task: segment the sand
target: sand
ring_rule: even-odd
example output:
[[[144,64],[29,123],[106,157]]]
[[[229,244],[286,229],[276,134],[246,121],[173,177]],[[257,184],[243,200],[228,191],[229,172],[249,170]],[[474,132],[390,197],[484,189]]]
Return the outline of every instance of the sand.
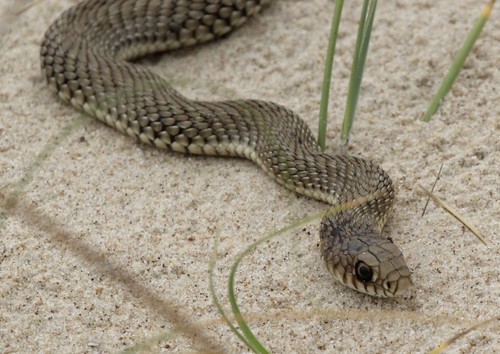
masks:
[[[0,107],[0,352],[114,352],[137,347],[154,352],[180,352],[204,350],[243,352],[248,350],[222,321],[210,297],[208,270],[216,238],[219,242],[214,278],[217,294],[228,310],[226,282],[235,257],[254,241],[300,219],[325,210],[326,205],[285,191],[249,161],[182,156],[142,145],[75,111],[48,90],[39,69],[39,45],[44,31],[59,13],[78,1],[9,1],[1,4]],[[379,5],[354,130],[347,151],[379,162],[392,178],[398,191],[396,206],[385,230],[401,248],[413,273],[414,287],[405,295],[391,300],[377,299],[357,293],[333,282],[318,253],[318,220],[307,223],[261,246],[243,261],[236,277],[238,301],[256,336],[273,352],[426,352],[475,324],[497,317],[494,321],[454,342],[448,353],[486,353],[500,350],[498,319],[500,306],[498,268],[499,184],[500,20],[496,9],[447,99],[429,125],[420,119],[484,2],[470,1],[379,1]],[[322,72],[333,2],[321,0],[275,1],[263,14],[226,39],[210,45],[144,60],[144,64],[169,79],[187,96],[204,99],[260,98],[277,102],[296,110],[316,132]],[[348,2],[345,7],[335,63],[327,152],[340,152],[339,133],[361,2]],[[426,200],[416,184],[431,188],[442,163],[443,170],[434,192],[473,222],[491,243],[486,247],[451,216],[430,202],[425,216],[421,216]]]

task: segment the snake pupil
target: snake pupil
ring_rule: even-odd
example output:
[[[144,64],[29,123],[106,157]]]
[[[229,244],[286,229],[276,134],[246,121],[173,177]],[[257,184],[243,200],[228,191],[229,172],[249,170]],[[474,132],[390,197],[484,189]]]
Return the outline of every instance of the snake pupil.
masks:
[[[364,263],[359,261],[356,265],[356,275],[360,280],[365,281],[369,281],[372,279],[373,275],[371,268]]]

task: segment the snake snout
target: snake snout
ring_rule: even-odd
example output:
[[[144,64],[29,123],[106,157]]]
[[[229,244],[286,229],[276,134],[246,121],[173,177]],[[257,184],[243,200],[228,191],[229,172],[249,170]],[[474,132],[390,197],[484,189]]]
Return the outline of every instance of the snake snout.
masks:
[[[409,269],[400,250],[390,240],[384,239],[377,239],[373,238],[374,242],[368,244],[368,248],[358,256],[360,262],[364,262],[370,266],[374,275],[371,280],[375,293],[371,295],[382,297],[391,297],[396,296],[402,293],[412,285]]]

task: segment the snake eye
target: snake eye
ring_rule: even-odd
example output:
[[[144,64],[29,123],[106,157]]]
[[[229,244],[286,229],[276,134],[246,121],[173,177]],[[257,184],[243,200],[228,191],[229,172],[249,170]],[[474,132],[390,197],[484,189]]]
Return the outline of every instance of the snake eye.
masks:
[[[355,267],[356,275],[360,280],[365,281],[369,281],[373,278],[373,273],[370,267],[364,263],[362,262],[358,262]]]

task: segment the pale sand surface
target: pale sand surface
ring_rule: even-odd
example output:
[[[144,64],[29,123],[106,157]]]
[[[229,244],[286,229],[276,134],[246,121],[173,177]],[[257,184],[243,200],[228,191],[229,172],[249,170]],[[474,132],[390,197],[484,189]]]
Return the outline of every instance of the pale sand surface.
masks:
[[[215,277],[217,290],[227,308],[226,281],[235,256],[255,240],[308,215],[324,210],[326,205],[286,192],[249,161],[183,156],[141,145],[96,121],[84,117],[48,90],[39,69],[39,46],[44,30],[62,11],[78,1],[37,1],[31,8],[21,11],[31,1],[3,1],[1,6],[0,99],[0,202],[3,210],[0,225],[0,352],[116,352],[179,329],[178,335],[151,344],[152,352],[202,350],[212,343],[217,351],[238,352],[247,350],[221,321],[211,299],[208,286],[208,268],[215,237],[220,240]],[[413,272],[414,287],[407,295],[392,300],[374,299],[333,283],[318,253],[318,221],[314,221],[265,244],[243,262],[236,281],[239,301],[256,335],[272,352],[425,352],[471,326],[499,315],[500,297],[498,244],[499,196],[500,36],[500,8],[495,11],[450,95],[430,125],[419,121],[456,51],[485,2],[472,0],[450,1],[380,0],[356,123],[348,152],[378,161],[392,177],[398,191],[395,210],[385,230],[402,249]],[[207,99],[258,98],[278,102],[294,109],[316,130],[323,65],[333,3],[325,0],[277,0],[263,14],[221,42],[144,61],[190,97]],[[328,152],[338,152],[338,135],[361,1],[347,1],[335,65]],[[492,244],[485,246],[448,214],[430,203],[425,216],[420,217],[426,200],[415,184],[430,188],[442,163],[443,171],[435,192],[469,218]],[[481,353],[499,351],[500,340],[498,320],[461,338],[447,353]]]

